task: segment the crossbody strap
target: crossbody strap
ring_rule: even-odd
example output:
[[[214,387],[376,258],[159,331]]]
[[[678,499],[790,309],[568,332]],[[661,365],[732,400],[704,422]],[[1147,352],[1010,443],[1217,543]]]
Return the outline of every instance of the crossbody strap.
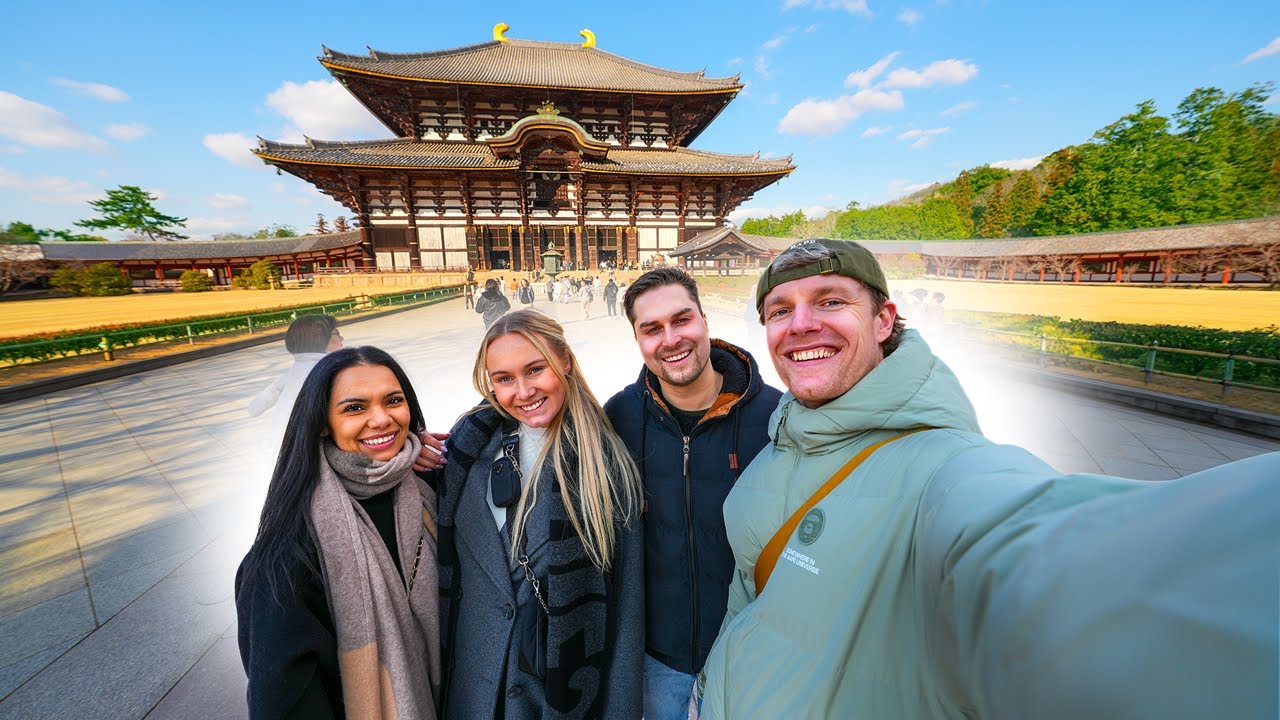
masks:
[[[770,540],[758,557],[754,570],[754,578],[757,597],[761,594],[772,573],[783,550],[804,516],[852,473],[860,464],[881,447],[909,435],[934,428],[919,428],[886,439],[869,446],[858,453],[844,465],[792,514]]]

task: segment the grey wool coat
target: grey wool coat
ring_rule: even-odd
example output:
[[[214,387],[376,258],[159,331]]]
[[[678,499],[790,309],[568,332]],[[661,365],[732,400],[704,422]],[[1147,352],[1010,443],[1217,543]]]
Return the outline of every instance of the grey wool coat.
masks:
[[[639,718],[642,714],[644,611],[642,539],[640,519],[616,526],[618,543],[611,573],[601,573],[592,566],[571,526],[549,462],[538,477],[538,500],[526,524],[526,552],[551,612],[545,644],[549,679],[545,681],[520,669],[517,619],[521,610],[543,613],[519,565],[512,569],[503,533],[497,528],[487,498],[491,464],[501,443],[502,429],[469,423],[464,415],[450,440],[450,470],[446,472],[441,505],[442,522],[451,526],[441,539],[452,564],[441,581],[446,611],[442,636],[446,669],[445,718],[501,718],[511,720],[546,718]],[[486,438],[474,437],[478,427],[488,431]]]

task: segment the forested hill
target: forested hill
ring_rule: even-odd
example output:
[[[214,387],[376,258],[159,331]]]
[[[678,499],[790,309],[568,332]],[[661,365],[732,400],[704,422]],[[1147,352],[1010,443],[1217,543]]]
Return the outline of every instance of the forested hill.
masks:
[[[964,171],[953,180],[877,207],[858,208],[856,204],[821,218],[806,218],[801,211],[787,215],[747,220],[742,227],[743,233],[793,237],[820,236],[867,239],[952,239],[1057,235],[1166,226],[1267,216],[1280,212],[1280,117],[1263,106],[1274,88],[1268,82],[1230,95],[1216,88],[1197,89],[1181,102],[1171,118],[1159,114],[1152,100],[1139,104],[1134,112],[1097,131],[1088,142],[1059,149],[1030,170],[1014,172],[985,165]]]

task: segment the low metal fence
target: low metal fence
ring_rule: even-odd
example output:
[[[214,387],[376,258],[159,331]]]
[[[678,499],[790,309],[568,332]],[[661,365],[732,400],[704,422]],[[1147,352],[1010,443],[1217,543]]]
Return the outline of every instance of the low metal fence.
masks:
[[[1101,364],[1139,369],[1143,372],[1144,382],[1150,383],[1155,375],[1197,380],[1220,385],[1222,397],[1228,397],[1232,388],[1243,388],[1280,393],[1280,359],[1252,357],[1230,353],[1222,353],[1161,346],[1155,342],[1145,345],[999,330],[986,328],[966,327],[965,332],[987,336],[1034,355],[1040,367],[1045,367],[1047,361],[1057,358],[1083,359]]]

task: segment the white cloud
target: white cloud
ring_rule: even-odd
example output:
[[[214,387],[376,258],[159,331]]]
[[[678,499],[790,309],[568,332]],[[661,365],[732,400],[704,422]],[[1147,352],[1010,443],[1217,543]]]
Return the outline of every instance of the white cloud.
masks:
[[[778,93],[774,92],[769,94],[762,102],[766,105],[774,105],[779,102],[780,98]]]
[[[892,70],[885,82],[886,87],[905,88],[925,88],[937,85],[957,85],[967,82],[978,75],[977,65],[965,61],[954,59],[947,59],[933,62],[920,71],[903,68]]]
[[[964,113],[977,107],[978,103],[975,101],[965,101],[956,104],[938,113],[943,117],[958,115]]]
[[[805,33],[810,33],[815,31],[820,28],[820,23],[814,23],[805,27],[804,30]]]
[[[899,197],[911,194],[927,188],[935,184],[931,182],[916,183],[906,180],[893,180],[888,185],[886,189],[887,194],[893,197]]]
[[[275,193],[283,193],[286,187],[283,182],[274,182],[271,186],[271,190]]]
[[[773,50],[783,45],[787,39],[786,34],[781,36],[778,36],[766,41],[762,44],[762,48],[766,50]]]
[[[770,77],[772,73],[766,57],[762,54],[755,56],[754,63],[754,70],[760,75],[766,78]]]
[[[892,126],[875,126],[864,130],[860,137],[865,139],[885,134],[892,130]]]
[[[882,58],[866,69],[852,72],[844,80],[845,87],[856,87],[864,89],[869,88],[879,75],[896,59],[900,52],[895,51]]]
[[[820,10],[842,10],[854,14],[866,16],[871,16],[872,14],[868,7],[866,0],[784,0],[781,7],[783,11],[798,7],[809,7]]]
[[[910,8],[906,8],[899,13],[897,20],[909,26],[913,26],[922,20],[922,14],[917,10]]]
[[[111,125],[102,130],[105,134],[114,139],[124,141],[131,141],[138,140],[146,135],[151,131],[146,126],[139,124],[120,124],[116,125]]]
[[[102,197],[102,192],[86,182],[59,176],[22,176],[0,166],[0,188],[29,196],[34,201],[42,204],[79,205]]]
[[[21,146],[15,145],[0,145],[0,154],[11,155],[21,155],[26,153],[26,149]]]
[[[741,65],[743,62],[743,58],[740,56],[730,59],[727,63],[728,66],[732,67]]]
[[[290,127],[285,129],[284,136],[304,135],[319,139],[367,139],[389,136],[388,130],[344,88],[336,80],[324,81],[310,81],[300,84],[288,80],[266,97],[267,104],[289,121]]]
[[[127,102],[130,98],[126,93],[115,87],[100,83],[75,81],[65,78],[55,78],[50,81],[55,85],[71,90],[75,94],[88,96],[108,102],[117,103]]]
[[[1265,46],[1251,53],[1242,60],[1240,64],[1247,64],[1266,57],[1280,53],[1280,35]]]
[[[928,146],[936,136],[950,132],[950,126],[925,130],[919,129],[910,130],[899,134],[896,138],[900,141],[912,140],[910,147],[913,149],[922,149]]]
[[[214,154],[235,165],[248,168],[262,168],[266,166],[251,152],[251,148],[257,146],[257,141],[242,133],[217,133],[206,135],[203,139],[203,145]]]
[[[83,149],[102,153],[109,147],[105,141],[84,131],[62,113],[50,107],[26,99],[14,94],[0,90],[0,135],[23,144],[37,147],[50,148]]]
[[[830,136],[868,111],[897,111],[904,107],[902,95],[898,91],[886,92],[875,89],[863,89],[851,95],[842,96],[833,100],[822,100],[808,99],[791,108],[778,124],[779,132],[805,135]]]
[[[1030,157],[1005,160],[990,163],[991,167],[1001,168],[1014,171],[1031,169],[1037,165],[1043,160],[1045,156]]]
[[[206,198],[206,203],[211,207],[218,209],[228,209],[245,208],[249,207],[251,203],[247,198],[236,194],[216,193]]]

